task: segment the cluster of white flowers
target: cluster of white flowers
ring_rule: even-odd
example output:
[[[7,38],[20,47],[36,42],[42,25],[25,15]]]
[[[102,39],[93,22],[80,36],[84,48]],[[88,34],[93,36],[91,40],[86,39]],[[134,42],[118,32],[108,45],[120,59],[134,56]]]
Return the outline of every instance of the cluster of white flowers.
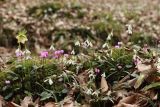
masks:
[[[93,69],[90,69],[88,72],[90,80],[90,81],[94,80],[96,76]]]
[[[86,41],[82,43],[82,47],[84,48],[93,47],[92,41],[91,43],[88,39]]]
[[[15,52],[15,53],[17,57],[21,57],[24,56],[26,60],[27,59],[31,59],[31,55],[30,57],[31,53],[28,49],[25,49],[23,52],[19,47]]]
[[[158,72],[160,72],[160,58],[158,58],[157,63],[156,62]]]

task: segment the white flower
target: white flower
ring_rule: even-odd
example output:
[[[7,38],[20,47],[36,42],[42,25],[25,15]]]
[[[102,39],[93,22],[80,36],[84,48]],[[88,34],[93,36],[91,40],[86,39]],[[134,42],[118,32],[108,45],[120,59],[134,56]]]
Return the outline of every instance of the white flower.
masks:
[[[88,95],[92,95],[93,91],[90,87],[89,89],[87,89],[85,93]]]
[[[76,64],[75,61],[74,61],[70,59],[70,60],[67,61],[67,64],[74,65]]]
[[[78,41],[76,41],[75,44],[75,46],[80,46],[80,42]]]
[[[52,79],[50,77],[48,81],[51,86],[53,83]]]
[[[95,91],[91,94],[94,95],[98,97],[98,96],[100,93],[100,91],[98,90]]]
[[[102,48],[108,47],[108,44],[106,43],[105,42],[102,46]]]
[[[93,47],[93,45],[88,39],[83,43],[82,44],[84,48]]]
[[[54,51],[55,49],[55,48],[52,44],[49,49],[50,50]]]
[[[127,26],[127,31],[125,31],[129,34],[132,34],[132,26],[129,24],[125,26]]]
[[[75,54],[74,48],[71,52],[72,55],[76,55]]]
[[[105,72],[101,75],[101,76],[105,78],[106,77]]]
[[[23,50],[23,54],[27,56],[28,56],[32,53],[27,49],[26,48],[24,52]]]
[[[108,35],[107,40],[111,40],[111,38],[113,35],[113,31]]]

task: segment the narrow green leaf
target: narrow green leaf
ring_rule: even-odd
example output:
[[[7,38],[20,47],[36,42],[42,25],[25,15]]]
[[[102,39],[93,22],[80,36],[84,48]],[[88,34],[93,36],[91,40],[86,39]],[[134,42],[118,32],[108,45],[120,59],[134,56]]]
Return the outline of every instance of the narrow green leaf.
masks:
[[[145,75],[144,74],[140,74],[140,76],[138,77],[136,82],[134,86],[135,89],[139,88],[140,86],[143,82],[145,78]]]
[[[160,87],[160,82],[155,82],[157,83],[152,83],[149,85],[145,86],[142,90],[145,91],[150,90],[148,89]]]

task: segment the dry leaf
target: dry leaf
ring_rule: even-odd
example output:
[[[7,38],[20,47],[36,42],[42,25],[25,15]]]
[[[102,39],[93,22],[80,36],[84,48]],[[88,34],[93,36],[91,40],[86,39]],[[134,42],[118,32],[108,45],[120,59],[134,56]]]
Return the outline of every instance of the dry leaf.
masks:
[[[0,107],[2,107],[3,103],[3,97],[0,96]]]
[[[54,102],[50,102],[46,103],[44,107],[56,107],[56,106]]]
[[[74,102],[72,101],[71,103],[67,103],[62,106],[64,107],[74,107]]]
[[[13,102],[12,102],[8,104],[14,107],[23,107]]]
[[[107,92],[109,88],[106,80],[102,75],[101,80],[101,89],[102,93]]]
[[[21,103],[21,106],[24,107],[28,107],[29,104],[33,104],[32,98],[30,96],[26,96]]]
[[[138,105],[134,104],[129,104],[121,103],[121,104],[114,107],[140,107]]]
[[[119,104],[120,103],[132,104],[136,101],[136,97],[138,96],[134,95],[133,95],[126,97],[121,100],[120,100]]]
[[[139,64],[137,65],[138,71],[142,72],[147,71],[153,68],[152,67],[151,65]]]

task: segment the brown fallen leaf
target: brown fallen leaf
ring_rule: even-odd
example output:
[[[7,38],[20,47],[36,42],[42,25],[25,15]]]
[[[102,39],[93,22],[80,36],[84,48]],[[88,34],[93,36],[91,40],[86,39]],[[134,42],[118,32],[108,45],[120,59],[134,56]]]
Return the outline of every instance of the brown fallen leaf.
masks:
[[[64,104],[63,107],[74,107],[74,102],[72,100],[72,102]]]
[[[144,80],[148,80],[146,79],[149,78],[153,73],[157,72],[157,70],[154,64],[154,62],[152,62],[148,65],[149,64],[143,64],[141,63],[137,65],[138,70],[140,73],[140,75],[139,75],[135,84],[134,87],[136,89],[140,87]]]
[[[103,93],[108,91],[109,89],[106,79],[102,76],[101,79],[101,92]]]
[[[127,104],[123,103],[114,107],[140,107],[138,105],[134,104]]]
[[[151,65],[139,64],[138,63],[137,68],[139,72],[144,72],[149,70],[153,68],[152,67]]]
[[[56,104],[53,102],[50,102],[46,103],[44,107],[56,107]]]
[[[5,105],[8,107],[16,107],[11,103],[13,102],[7,102]]]
[[[133,104],[136,100],[137,96],[136,95],[133,95],[126,97],[119,101],[120,105],[122,103],[130,104]]]
[[[0,107],[2,107],[3,103],[3,97],[0,96]]]
[[[21,103],[21,106],[24,107],[28,107],[29,104],[33,104],[32,98],[30,96],[26,96]]]

